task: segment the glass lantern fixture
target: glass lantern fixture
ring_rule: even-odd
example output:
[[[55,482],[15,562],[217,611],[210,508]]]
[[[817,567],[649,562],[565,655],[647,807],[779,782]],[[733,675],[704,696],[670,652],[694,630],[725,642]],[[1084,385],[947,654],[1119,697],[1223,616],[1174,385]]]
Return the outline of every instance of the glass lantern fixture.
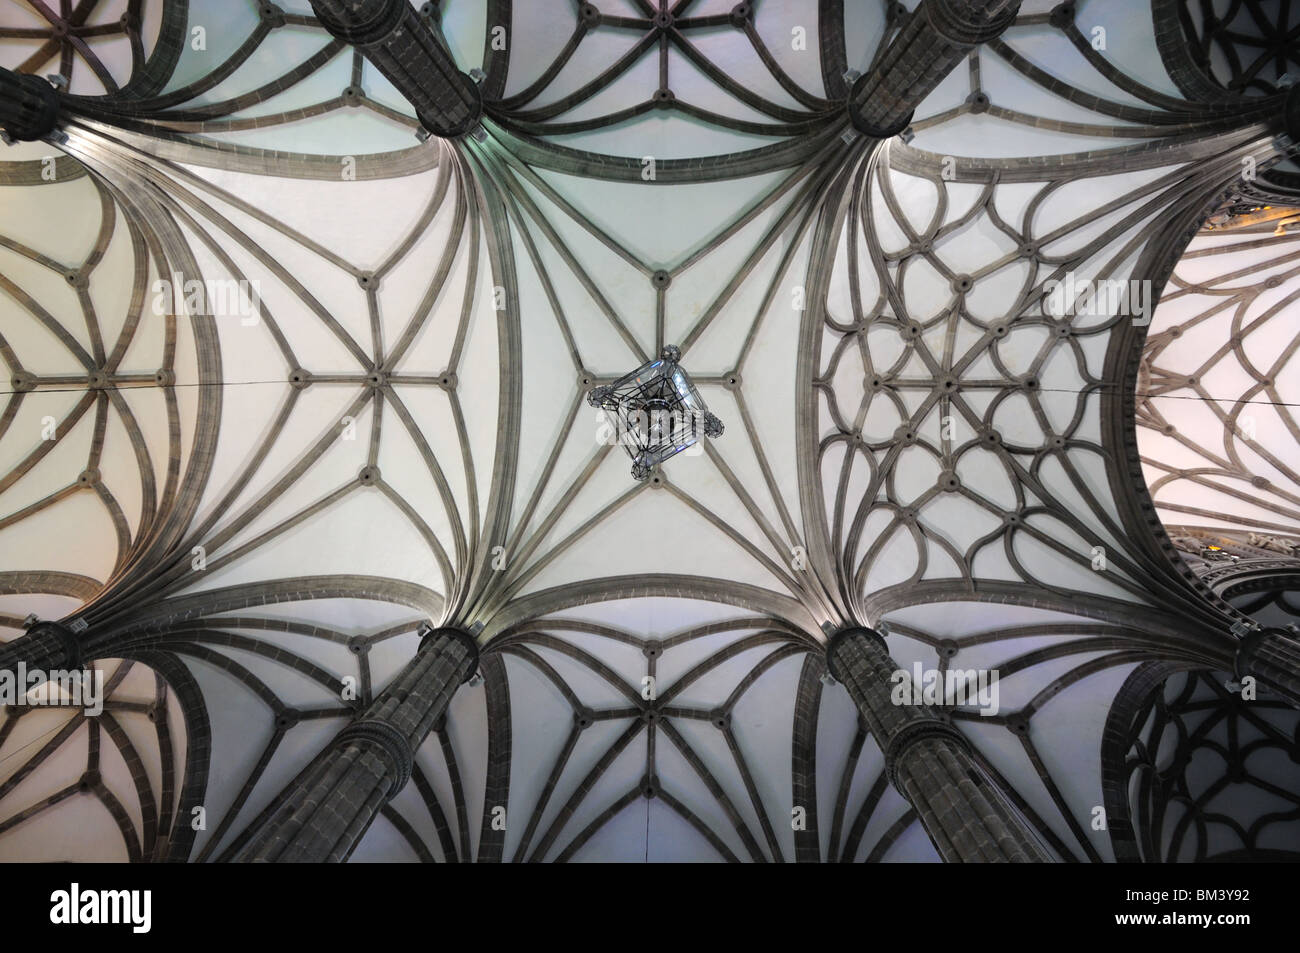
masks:
[[[686,371],[679,366],[680,351],[675,345],[663,347],[659,358],[645,364],[610,384],[595,386],[587,395],[588,404],[605,411],[614,427],[614,434],[632,459],[632,476],[639,482],[649,479],[653,467],[697,444],[701,436],[718,437],[725,431],[722,421],[710,412]]]

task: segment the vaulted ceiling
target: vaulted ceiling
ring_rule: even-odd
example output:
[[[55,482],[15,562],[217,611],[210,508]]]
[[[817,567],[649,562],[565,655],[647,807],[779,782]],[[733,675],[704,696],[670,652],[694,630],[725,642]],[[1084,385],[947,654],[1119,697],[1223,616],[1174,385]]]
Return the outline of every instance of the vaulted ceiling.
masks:
[[[906,133],[879,141],[856,133],[843,108],[854,73],[867,74],[918,3],[678,0],[447,0],[421,8],[464,71],[475,70],[486,103],[481,132],[448,141],[419,135],[413,108],[368,61],[319,27],[306,0],[12,0],[0,9],[0,66],[63,77],[77,108],[56,139],[0,149],[0,356],[10,383],[0,411],[0,638],[18,637],[27,618],[81,620],[109,645],[105,715],[9,707],[0,728],[0,859],[230,859],[276,795],[414,653],[421,622],[467,627],[482,644],[482,681],[462,688],[417,755],[414,775],[353,853],[357,860],[938,860],[848,696],[824,668],[826,627],[885,624],[898,665],[999,671],[1001,711],[953,710],[983,764],[1059,859],[1189,858],[1300,848],[1294,709],[1271,700],[1247,716],[1209,704],[1232,669],[1231,608],[1195,579],[1160,525],[1300,537],[1295,305],[1299,289],[1289,137],[1277,127],[1297,52],[1287,4],[1023,0],[1013,27],[977,49],[921,102]],[[672,346],[726,432],[670,459],[639,483],[586,397]],[[1052,311],[1050,290],[1069,281],[1146,284],[1154,315],[1103,305]],[[215,315],[194,315],[157,285],[177,274],[256,293]],[[1230,798],[1217,787],[1239,736],[1234,717],[1266,740]],[[1140,805],[1163,820],[1154,834],[1095,829],[1093,809]],[[1233,823],[1180,821],[1185,804]],[[497,806],[509,817],[504,839],[486,836]]]

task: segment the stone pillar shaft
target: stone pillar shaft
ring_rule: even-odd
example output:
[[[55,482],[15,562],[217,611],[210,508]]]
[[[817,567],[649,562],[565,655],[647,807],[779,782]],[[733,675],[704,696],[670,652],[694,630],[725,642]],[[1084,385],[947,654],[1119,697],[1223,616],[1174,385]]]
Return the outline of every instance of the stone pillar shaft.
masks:
[[[886,138],[899,133],[907,126],[916,107],[966,56],[972,48],[1001,34],[1014,19],[1021,0],[924,0],[891,42],[872,70],[858,80],[850,91],[848,110],[854,127],[872,138]]]
[[[53,622],[38,622],[23,635],[0,646],[0,671],[12,671],[22,662],[28,670],[73,670],[81,667],[81,648],[76,636],[65,627]]]
[[[899,670],[878,633],[856,627],[838,633],[829,641],[827,657],[831,673],[844,685],[885,756],[887,772],[895,786],[915,810],[944,861],[1044,862],[1050,859],[975,763],[968,743],[958,729],[923,705],[894,703],[891,676]]]
[[[459,69],[430,26],[406,0],[310,0],[317,19],[335,37],[352,45],[380,70],[415,108],[417,116],[428,131],[440,137],[453,137],[465,134],[477,125],[482,111],[482,97],[477,84]]]
[[[1238,674],[1253,675],[1269,688],[1286,699],[1292,706],[1300,708],[1300,641],[1283,630],[1274,628],[1250,633],[1244,638],[1238,651]]]
[[[60,107],[59,95],[47,81],[37,76],[17,73],[0,67],[0,126],[15,141],[34,141],[41,140],[55,129]]]
[[[236,859],[243,862],[340,862],[346,860],[385,804],[402,789],[411,775],[414,753],[446,709],[458,686],[473,674],[478,660],[472,637],[450,628],[427,633],[415,657],[361,716],[338,735],[281,796],[281,802]]]

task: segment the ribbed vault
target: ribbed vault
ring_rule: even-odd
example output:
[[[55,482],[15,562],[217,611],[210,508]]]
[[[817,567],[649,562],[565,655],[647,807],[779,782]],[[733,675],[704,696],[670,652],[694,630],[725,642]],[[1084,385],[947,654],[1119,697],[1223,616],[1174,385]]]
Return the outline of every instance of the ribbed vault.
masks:
[[[1242,647],[1254,624],[1284,626],[1297,512],[1291,206],[1293,21],[1245,0],[1217,19],[1195,3],[720,0],[360,4],[402,34],[325,29],[309,0],[132,0],[52,6],[31,0],[0,12],[0,64],[17,73],[60,73],[58,128],[0,154],[0,355],[10,381],[0,413],[0,626],[11,653],[55,621],[111,685],[103,716],[15,706],[0,725],[0,857],[228,861],[264,852],[287,805],[336,757],[394,787],[331,856],[407,861],[849,861],[953,859],[964,843],[935,836],[932,802],[899,782],[899,760],[925,749],[999,805],[1029,854],[1059,860],[1192,859],[1295,848],[1295,825],[1256,817],[1250,786],[1293,806],[1297,786],[1289,644]],[[724,429],[635,480],[589,395],[671,346]],[[888,738],[826,663],[831,637],[871,628],[898,669],[998,673],[999,705],[945,704]],[[436,637],[454,631],[471,677],[415,736],[376,726]],[[1182,730],[1209,745],[1240,721],[1277,750],[1260,772],[1233,753],[1209,796],[1187,741],[1169,760],[1161,737]],[[447,88],[483,109],[469,133],[441,135],[432,105]],[[87,824],[87,849],[34,847],[58,824]],[[881,62],[917,70],[913,101],[878,82]],[[1250,670],[1261,678],[1260,711],[1220,686]],[[864,135],[874,114],[912,116],[899,135]],[[1211,535],[1243,574],[1214,576]],[[1239,844],[1197,830],[1224,815]],[[423,43],[413,63],[392,51]]]

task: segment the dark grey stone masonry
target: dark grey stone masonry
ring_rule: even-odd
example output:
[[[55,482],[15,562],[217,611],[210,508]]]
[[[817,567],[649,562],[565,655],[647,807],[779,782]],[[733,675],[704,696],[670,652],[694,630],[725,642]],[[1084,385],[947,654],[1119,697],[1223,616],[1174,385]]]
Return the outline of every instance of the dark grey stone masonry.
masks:
[[[282,793],[277,806],[235,861],[240,862],[344,862],[388,801],[398,793],[411,776],[414,753],[444,713],[457,688],[474,673],[479,659],[473,637],[454,629],[428,630],[415,657],[374,702],[327,747]]]
[[[1242,639],[1237,658],[1237,669],[1239,674],[1255,676],[1267,687],[1285,698],[1292,706],[1300,708],[1300,641],[1283,629],[1271,628],[1250,632]]]
[[[77,636],[64,626],[54,622],[37,622],[23,635],[0,646],[0,671],[14,670],[21,661],[28,670],[70,670],[80,668],[82,661],[82,650]]]
[[[885,756],[887,773],[896,788],[912,805],[940,855],[948,862],[1045,862],[1051,859],[973,759],[968,742],[955,726],[925,705],[893,703],[891,676],[898,668],[879,633],[863,628],[848,628],[833,635],[826,650],[829,670],[846,688]]]
[[[37,141],[43,139],[55,129],[60,109],[60,97],[50,83],[38,76],[17,73],[0,67],[0,126],[14,141]]]
[[[406,0],[310,0],[317,19],[335,37],[352,45],[382,72],[414,107],[423,126],[434,135],[447,138],[463,135],[477,126],[483,107],[478,85],[458,69],[447,49],[440,43],[431,26]]]
[[[1020,0],[925,0],[908,19],[870,71],[856,81],[850,92],[848,110],[852,124],[865,135],[875,138],[886,138],[902,132],[907,126],[916,107],[966,56],[973,47],[998,37],[1013,22],[1020,6]]]

